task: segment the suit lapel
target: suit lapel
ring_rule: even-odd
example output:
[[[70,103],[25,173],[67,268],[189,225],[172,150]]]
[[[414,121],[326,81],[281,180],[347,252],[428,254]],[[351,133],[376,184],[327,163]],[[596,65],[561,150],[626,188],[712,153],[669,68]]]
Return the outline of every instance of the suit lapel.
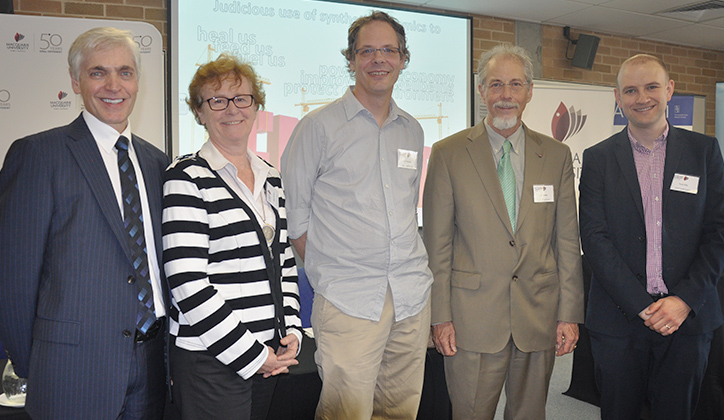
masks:
[[[628,139],[627,129],[625,129],[615,136],[615,142],[614,153],[624,179],[629,188],[630,193],[642,220],[644,219],[644,214],[640,186],[638,181],[638,177],[629,138]]]
[[[666,142],[666,153],[664,169],[664,176],[662,188],[662,212],[668,202],[667,200],[671,190],[670,186],[671,186],[673,178],[684,151],[685,143],[676,135],[677,133],[676,128],[669,126],[669,133]]]
[[[100,207],[101,211],[129,260],[132,258],[131,253],[122,224],[120,209],[104,162],[99,152],[98,147],[83,118],[80,116],[69,125],[69,136],[72,140],[68,142],[68,147],[85,178]]]
[[[160,172],[156,162],[152,159],[152,154],[146,150],[146,145],[139,141],[138,137],[133,134],[133,143],[136,154],[143,177],[152,220],[155,246],[157,257],[157,261],[162,262],[162,222],[161,218],[162,212],[162,181],[160,178]]]
[[[519,231],[529,210],[533,204],[533,184],[535,180],[541,179],[542,172],[546,156],[540,139],[529,134],[530,130],[524,125],[525,135],[524,178],[517,222],[517,230]],[[560,192],[553,192],[557,194]]]
[[[512,237],[513,232],[496,168],[492,150],[483,121],[472,128],[468,136],[470,142],[467,148],[469,155],[487,194],[498,216],[505,225]]]

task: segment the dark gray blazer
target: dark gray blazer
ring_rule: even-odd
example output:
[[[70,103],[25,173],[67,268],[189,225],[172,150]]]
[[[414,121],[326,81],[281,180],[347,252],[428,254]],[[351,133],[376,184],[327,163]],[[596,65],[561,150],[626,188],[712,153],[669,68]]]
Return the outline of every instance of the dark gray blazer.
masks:
[[[137,310],[136,286],[127,282],[128,277],[134,274],[119,208],[104,164],[95,142],[83,118],[79,117],[70,124],[18,140],[11,146],[0,174],[0,325],[0,339],[17,368],[17,374],[29,380],[26,408],[33,418],[112,419],[119,414],[125,396],[134,344],[135,319]],[[132,139],[147,189],[158,261],[162,262],[161,251],[162,176],[168,163],[168,157],[152,145],[134,135]]]
[[[615,336],[629,335],[635,322],[642,322],[637,314],[654,301],[646,292],[646,236],[642,200],[632,151],[626,128],[619,133],[584,151],[580,184],[580,227],[583,251],[593,271],[585,326],[593,331]],[[722,314],[716,288],[717,282],[724,266],[724,165],[718,143],[715,138],[671,126],[668,134],[663,186],[662,231],[663,277],[670,294],[677,295],[693,309],[678,331],[683,334],[699,334],[713,330],[722,323]],[[675,173],[699,177],[697,194],[674,191],[670,189]]]

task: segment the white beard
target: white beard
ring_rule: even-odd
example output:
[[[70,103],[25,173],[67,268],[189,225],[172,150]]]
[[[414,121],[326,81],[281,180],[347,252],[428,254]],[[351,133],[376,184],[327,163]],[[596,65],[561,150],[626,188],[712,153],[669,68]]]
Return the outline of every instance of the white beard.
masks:
[[[514,128],[519,123],[519,119],[516,115],[511,117],[493,117],[491,125],[495,128],[502,131]],[[508,108],[513,107],[519,110],[519,105],[514,102],[503,101],[501,100],[492,105],[495,107],[504,107]]]
[[[507,118],[501,117],[494,117],[492,121],[492,126],[497,129],[502,131],[510,129],[515,127],[518,123],[518,117],[511,117]]]

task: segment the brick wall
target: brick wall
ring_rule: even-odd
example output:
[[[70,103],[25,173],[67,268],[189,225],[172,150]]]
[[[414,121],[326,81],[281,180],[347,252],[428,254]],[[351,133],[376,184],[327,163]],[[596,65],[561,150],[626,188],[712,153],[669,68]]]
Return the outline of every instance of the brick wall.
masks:
[[[615,77],[620,65],[626,58],[639,53],[646,53],[660,57],[668,66],[671,78],[675,81],[675,92],[681,94],[706,95],[706,134],[715,135],[715,98],[716,82],[724,82],[724,52],[675,45],[592,32],[583,32],[601,37],[593,68],[590,71],[572,67],[565,57],[566,41],[561,27],[545,26],[543,30],[543,78],[566,81],[581,81],[593,84],[615,86]],[[578,31],[574,31],[577,38]]]
[[[166,0],[13,0],[15,14],[30,15],[55,16],[82,18],[109,19],[147,22],[155,26],[163,36],[163,42],[165,48],[167,36]]]
[[[564,38],[562,27],[542,25],[542,79],[580,82],[614,87],[616,73],[623,60],[637,53],[647,53],[659,56],[666,62],[676,83],[676,93],[706,96],[706,132],[713,136],[715,131],[715,82],[724,80],[724,52],[686,47],[601,33],[573,30],[575,39],[579,33],[593,34],[601,38],[593,68],[591,71],[572,67],[569,60],[565,58],[568,41]],[[16,14],[30,15],[61,16],[144,21],[155,25],[163,36],[165,48],[167,39],[166,0],[13,0]],[[483,16],[473,16],[473,49],[475,65],[480,53],[501,42],[515,43],[515,21]],[[573,46],[568,55],[572,56]]]

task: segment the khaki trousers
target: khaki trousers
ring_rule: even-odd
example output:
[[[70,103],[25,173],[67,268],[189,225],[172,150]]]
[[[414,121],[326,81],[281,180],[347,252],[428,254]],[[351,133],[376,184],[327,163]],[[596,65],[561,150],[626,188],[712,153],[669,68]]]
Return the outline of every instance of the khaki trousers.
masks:
[[[311,317],[317,348],[315,359],[323,384],[315,419],[336,420],[403,419],[415,420],[418,411],[423,381],[426,350],[430,328],[430,303],[418,314],[400,321],[395,321],[391,293],[389,287],[380,321],[376,322],[348,316],[342,312],[320,295],[315,295]]]
[[[550,381],[555,359],[554,349],[528,353],[518,350],[511,339],[502,351],[490,354],[465,351],[459,347],[455,356],[445,358],[445,367],[446,379],[453,410],[453,420],[493,420],[501,392],[505,384],[506,400],[504,420],[545,420],[545,408]]]

